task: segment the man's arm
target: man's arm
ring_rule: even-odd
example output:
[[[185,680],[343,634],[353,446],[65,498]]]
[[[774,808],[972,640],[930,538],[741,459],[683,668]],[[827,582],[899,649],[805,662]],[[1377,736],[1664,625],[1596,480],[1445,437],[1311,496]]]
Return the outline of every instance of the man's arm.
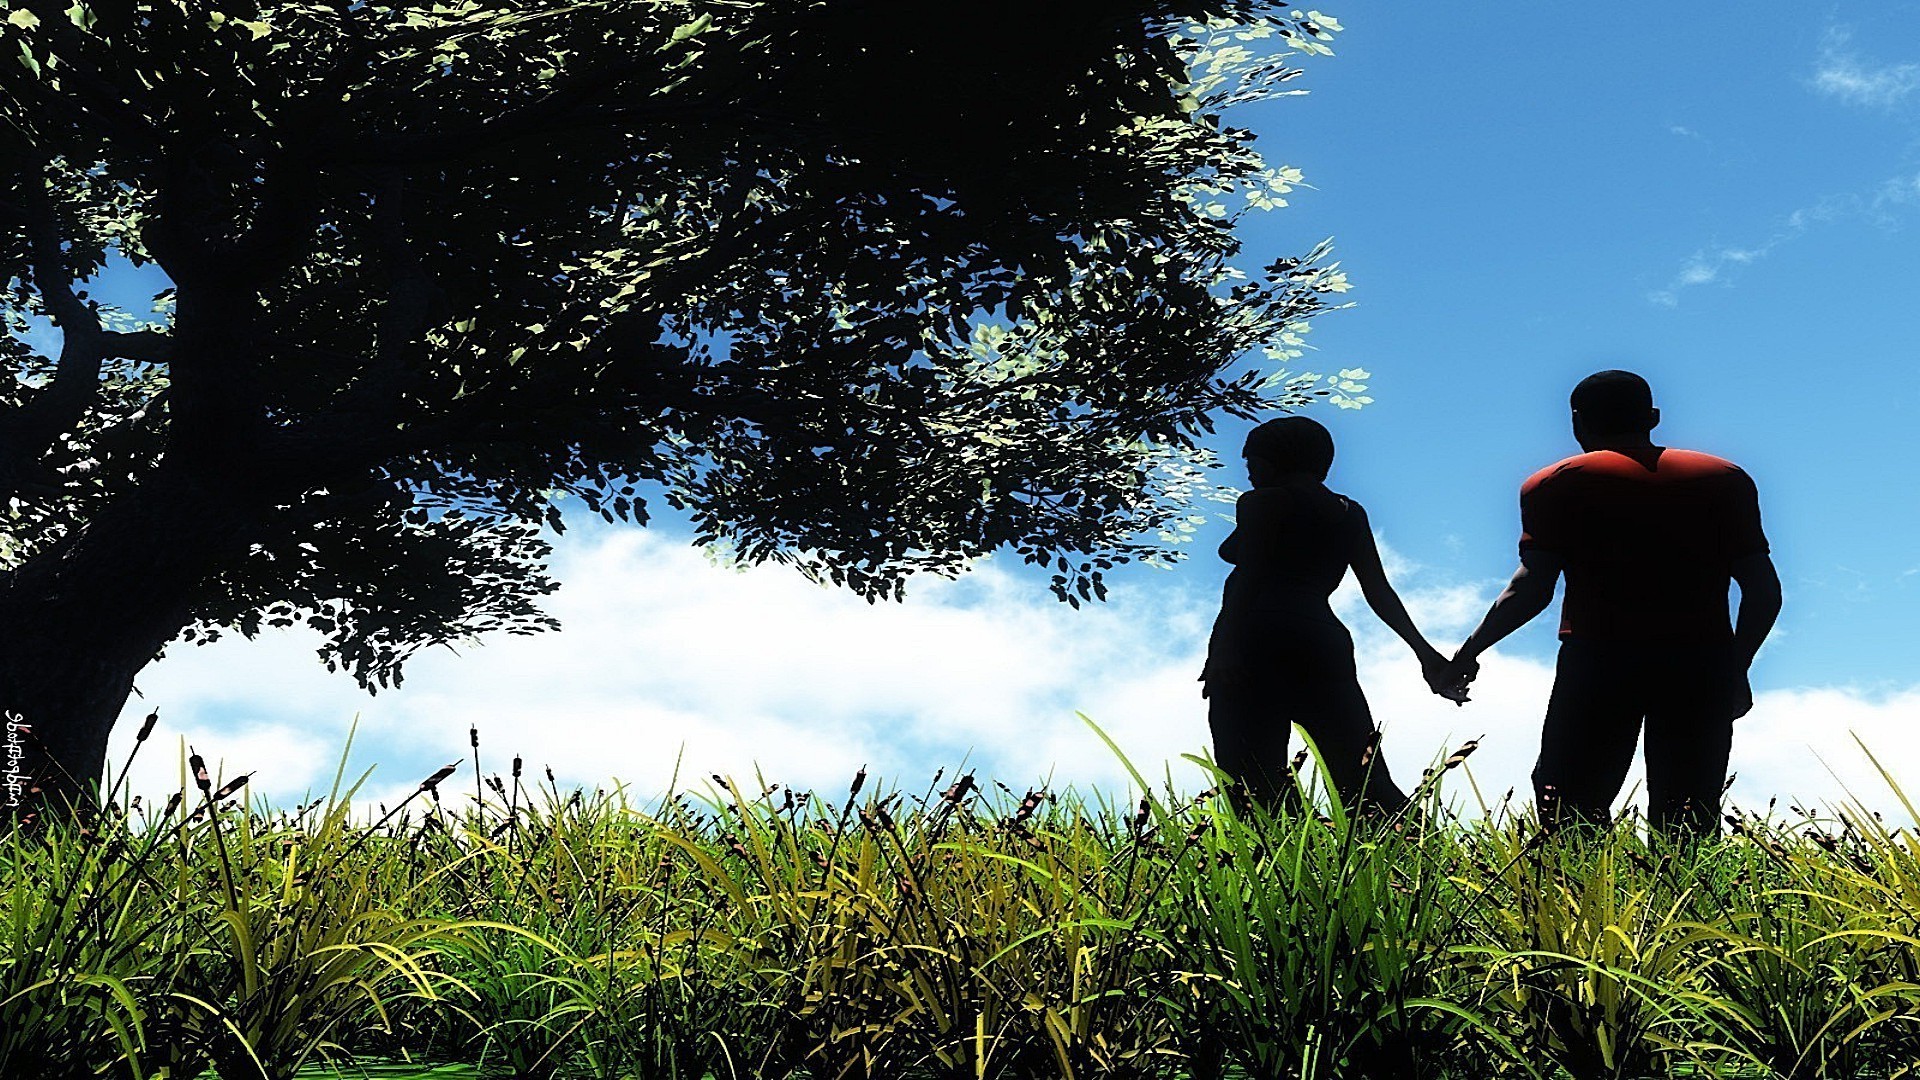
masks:
[[[1735,560],[1730,569],[1731,575],[1740,588],[1740,599],[1734,633],[1737,657],[1743,667],[1749,666],[1774,624],[1782,606],[1782,588],[1777,572],[1769,555],[1763,552]]]
[[[1529,547],[1521,556],[1521,565],[1481,622],[1455,654],[1454,663],[1461,667],[1474,662],[1480,654],[1525,624],[1546,609],[1552,601],[1556,584],[1564,565],[1560,556]]]

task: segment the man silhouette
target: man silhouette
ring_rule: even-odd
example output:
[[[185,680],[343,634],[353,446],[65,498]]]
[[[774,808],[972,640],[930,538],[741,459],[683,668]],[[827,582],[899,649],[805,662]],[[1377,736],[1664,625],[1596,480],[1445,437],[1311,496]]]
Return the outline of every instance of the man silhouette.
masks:
[[[1464,675],[1478,655],[1548,607],[1559,575],[1566,574],[1558,659],[1533,784],[1543,826],[1582,822],[1605,826],[1629,768],[1644,720],[1649,820],[1663,834],[1694,837],[1717,833],[1734,721],[1752,708],[1748,668],[1781,609],[1780,583],[1761,527],[1756,488],[1746,473],[1729,461],[1703,453],[1655,446],[1650,436],[1660,419],[1647,381],[1630,372],[1609,369],[1583,379],[1570,395],[1573,433],[1583,452],[1536,472],[1521,486],[1521,567],[1455,656],[1455,668]],[[1729,625],[1729,581],[1741,586],[1737,624]]]

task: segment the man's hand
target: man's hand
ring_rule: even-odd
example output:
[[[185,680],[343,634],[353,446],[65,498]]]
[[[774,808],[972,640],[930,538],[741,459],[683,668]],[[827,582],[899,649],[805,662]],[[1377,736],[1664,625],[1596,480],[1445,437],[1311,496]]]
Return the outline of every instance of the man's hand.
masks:
[[[1733,646],[1736,669],[1737,688],[1731,705],[1735,719],[1747,714],[1753,705],[1749,674],[1751,662],[1776,621],[1782,602],[1781,586],[1776,569],[1767,553],[1757,553],[1734,561],[1730,573],[1741,590]]]
[[[1733,688],[1733,695],[1731,717],[1737,719],[1746,716],[1752,709],[1754,704],[1750,681],[1747,671],[1743,669],[1737,674],[1737,681]]]
[[[1727,668],[1724,674],[1722,703],[1729,718],[1737,720],[1750,712],[1754,705],[1750,679],[1751,659],[1736,645],[1729,651],[1733,654],[1726,660]]]
[[[1457,656],[1450,661],[1436,653],[1423,662],[1423,675],[1430,689],[1436,694],[1463,706],[1469,700],[1468,691],[1470,684],[1477,675],[1479,666],[1476,660]]]

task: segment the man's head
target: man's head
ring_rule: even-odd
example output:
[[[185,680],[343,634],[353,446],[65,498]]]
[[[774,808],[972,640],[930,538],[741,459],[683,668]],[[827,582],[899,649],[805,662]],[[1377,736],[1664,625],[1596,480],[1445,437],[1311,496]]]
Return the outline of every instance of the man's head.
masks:
[[[1259,424],[1249,433],[1243,451],[1248,463],[1250,479],[1258,487],[1268,475],[1287,474],[1303,474],[1319,480],[1326,478],[1334,457],[1334,445],[1331,435],[1324,426],[1305,416],[1285,416]]]
[[[1606,370],[1588,376],[1575,387],[1570,398],[1574,435],[1584,450],[1592,450],[1615,442],[1644,442],[1660,419],[1659,410],[1653,407],[1650,385],[1640,375],[1621,370]]]

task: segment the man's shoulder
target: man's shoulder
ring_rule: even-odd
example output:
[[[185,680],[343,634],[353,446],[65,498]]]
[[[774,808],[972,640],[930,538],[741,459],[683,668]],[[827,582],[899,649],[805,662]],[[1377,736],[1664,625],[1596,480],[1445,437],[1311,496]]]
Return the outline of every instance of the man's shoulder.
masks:
[[[1595,455],[1583,453],[1564,458],[1536,471],[1526,478],[1521,487],[1523,496],[1531,493],[1570,473],[1578,473],[1593,463],[1589,460]]]
[[[1703,451],[1674,448],[1666,448],[1659,458],[1659,471],[1664,474],[1670,472],[1678,477],[1705,477],[1745,475],[1744,470],[1732,461]]]
[[[1655,457],[1649,459],[1613,450],[1591,451],[1567,457],[1533,473],[1522,485],[1523,496],[1561,480],[1612,478],[1657,483],[1701,479],[1746,477],[1745,471],[1730,460],[1701,451],[1668,447],[1660,449]]]

